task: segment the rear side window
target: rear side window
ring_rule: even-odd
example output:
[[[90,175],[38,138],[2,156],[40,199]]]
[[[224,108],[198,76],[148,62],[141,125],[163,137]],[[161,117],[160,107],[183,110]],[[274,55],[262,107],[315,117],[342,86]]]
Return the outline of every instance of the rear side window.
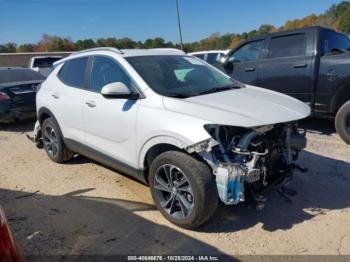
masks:
[[[208,53],[207,60],[207,61],[209,64],[213,64],[217,63],[217,61],[219,53]]]
[[[328,30],[324,30],[323,33],[322,42],[322,46],[323,54],[327,54],[333,52],[331,51],[335,49],[344,50],[350,51],[350,38],[342,34],[332,31]]]
[[[60,71],[58,76],[62,82],[63,82],[67,85],[80,88],[84,88],[85,86],[85,79],[86,71],[87,67],[88,57],[82,57],[84,58],[80,58],[72,59],[66,62]]]
[[[294,34],[296,35],[291,35],[278,37],[274,37],[270,40],[267,57],[270,58],[288,57],[305,55],[306,45],[306,41],[305,34]]]
[[[204,60],[204,56],[206,55],[202,54],[195,54],[192,56],[194,56],[203,60]]]

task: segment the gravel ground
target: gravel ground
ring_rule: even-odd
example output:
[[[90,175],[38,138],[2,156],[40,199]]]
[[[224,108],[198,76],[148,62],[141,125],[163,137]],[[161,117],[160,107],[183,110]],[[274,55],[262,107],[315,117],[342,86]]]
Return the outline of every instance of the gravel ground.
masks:
[[[215,216],[210,223],[196,231],[190,231],[177,228],[165,220],[155,208],[147,187],[125,176],[120,175],[84,157],[79,157],[66,164],[56,164],[50,161],[43,150],[38,150],[31,141],[27,139],[26,134],[31,134],[33,122],[0,126],[0,203],[4,208],[21,250],[25,255],[58,255],[83,254],[88,255],[105,254],[217,254],[239,255],[256,254],[277,254],[281,255],[310,254],[350,254],[350,147],[345,145],[334,132],[331,121],[309,120],[302,125],[309,128],[307,136],[309,140],[308,147],[301,155],[299,165],[309,168],[305,174],[297,173],[290,187],[298,191],[291,204],[287,202],[274,192],[269,195],[266,207],[261,211],[256,211],[254,207],[244,203],[236,207],[219,207]]]

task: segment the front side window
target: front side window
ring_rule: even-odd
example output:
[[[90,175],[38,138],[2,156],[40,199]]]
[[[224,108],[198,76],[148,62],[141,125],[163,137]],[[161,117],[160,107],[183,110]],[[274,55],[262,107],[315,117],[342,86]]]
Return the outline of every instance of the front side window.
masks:
[[[229,61],[234,63],[247,62],[252,61],[256,61],[259,57],[260,52],[262,48],[263,40],[258,40],[260,41],[256,41],[245,44],[233,53],[231,55],[229,58]]]
[[[215,69],[198,59],[188,56],[180,56],[165,55],[161,56],[154,56],[132,57],[127,58],[128,61],[135,69],[150,87],[156,92],[162,95],[167,96],[183,98],[217,92],[223,91],[228,89],[244,87],[244,85],[232,79],[228,76]]]
[[[268,49],[268,53],[267,57],[270,58],[276,58],[285,57],[298,56],[305,55],[306,45],[306,41],[305,34],[297,34],[293,35],[289,35],[285,36],[273,37],[270,41]]]
[[[329,30],[324,30],[323,33],[322,42],[322,46],[323,54],[327,54],[332,53],[333,50],[343,50],[350,51],[350,38],[342,34]]]
[[[77,58],[66,61],[59,73],[58,76],[61,80],[61,81],[67,85],[74,87],[83,88],[85,87],[85,81],[86,71],[87,67],[88,57],[83,57],[81,58]]]
[[[96,56],[94,59],[92,72],[91,75],[91,89],[96,92],[101,92],[102,88],[106,85],[111,83],[120,82],[124,83],[127,87],[131,88],[131,80],[130,78],[121,67],[121,66],[111,59],[107,57],[100,56]]]

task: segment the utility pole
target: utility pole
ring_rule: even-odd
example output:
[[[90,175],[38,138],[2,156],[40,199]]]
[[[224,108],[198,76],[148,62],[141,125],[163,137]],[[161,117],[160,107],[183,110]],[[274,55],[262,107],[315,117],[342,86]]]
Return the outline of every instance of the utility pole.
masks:
[[[183,46],[182,33],[181,24],[180,20],[179,7],[178,0],[176,0],[177,15],[178,25],[180,40],[180,46],[181,50],[183,50]]]

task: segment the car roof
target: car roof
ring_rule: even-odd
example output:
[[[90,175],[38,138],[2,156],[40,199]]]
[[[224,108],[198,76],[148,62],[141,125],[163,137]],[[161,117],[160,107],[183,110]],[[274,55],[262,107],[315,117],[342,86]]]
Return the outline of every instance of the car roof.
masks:
[[[73,58],[85,56],[90,55],[95,55],[99,53],[100,52],[112,52],[126,58],[127,57],[145,56],[168,55],[186,55],[186,53],[178,49],[172,48],[164,48],[142,49],[119,49],[111,47],[102,47],[98,48],[94,48],[76,52],[73,53],[69,56],[58,61],[56,61],[53,65],[55,66]]]
[[[270,33],[268,33],[252,37],[245,40],[242,40],[238,46],[237,47],[244,43],[248,42],[252,42],[257,40],[261,40],[269,36],[271,37],[288,34],[296,34],[308,31],[317,30],[329,30],[335,32],[340,33],[342,32],[338,32],[331,28],[323,26],[307,26],[309,27],[305,27],[293,29],[278,31]]]
[[[121,51],[123,52],[122,56],[126,57],[137,56],[143,56],[162,55],[182,55],[186,54],[182,51],[177,49],[163,48],[157,48],[153,49],[122,49]]]
[[[0,67],[0,70],[30,70],[32,69],[21,67]]]
[[[30,58],[33,59],[38,59],[53,58],[58,58],[59,59],[64,57],[62,56],[53,56],[47,55],[49,56],[37,56]]]
[[[200,54],[213,53],[221,53],[226,54],[231,50],[210,50],[206,51],[199,51],[187,53],[190,55]]]

